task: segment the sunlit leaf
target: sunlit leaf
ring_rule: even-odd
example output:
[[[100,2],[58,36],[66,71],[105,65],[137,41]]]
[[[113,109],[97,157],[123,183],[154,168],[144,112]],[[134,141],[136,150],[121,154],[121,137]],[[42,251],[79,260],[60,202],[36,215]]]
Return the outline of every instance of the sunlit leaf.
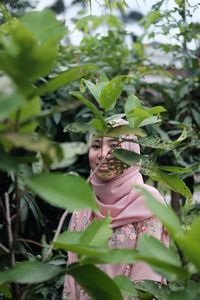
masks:
[[[102,90],[100,95],[99,102],[102,107],[103,108],[107,111],[108,110],[114,106],[116,102],[122,91],[126,81],[131,78],[129,76],[125,76],[121,75],[123,76],[118,76],[113,79],[105,85],[105,86]]]
[[[81,65],[77,67],[70,68],[70,69],[63,72],[59,74],[55,77],[51,79],[45,84],[44,84],[33,92],[38,95],[43,95],[47,93],[48,92],[52,92],[63,86],[64,86],[72,82],[76,81],[85,76],[89,73],[97,69],[97,67],[93,64],[90,64],[86,65]]]

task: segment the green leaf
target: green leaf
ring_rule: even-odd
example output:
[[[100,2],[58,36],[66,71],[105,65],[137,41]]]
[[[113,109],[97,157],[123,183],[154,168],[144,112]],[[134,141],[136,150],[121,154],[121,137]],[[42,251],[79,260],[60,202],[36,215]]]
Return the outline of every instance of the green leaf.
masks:
[[[54,247],[58,249],[62,249],[66,251],[70,251],[76,253],[80,255],[95,256],[93,257],[103,254],[103,255],[109,250],[102,247],[98,247],[89,245],[82,243],[81,238],[81,237],[83,233],[82,231],[78,232],[73,232],[67,231],[69,232],[65,232],[60,235],[59,236],[55,242],[53,242]]]
[[[0,294],[2,294],[5,298],[6,299],[12,299],[12,294],[8,285],[6,284],[2,285],[0,285]]]
[[[145,281],[138,282],[134,284],[135,287],[138,291],[147,292],[152,295],[156,297],[159,300],[166,300],[168,299],[167,296],[171,291],[169,287],[165,285],[158,282],[153,281],[149,280],[143,280]]]
[[[62,131],[66,132],[70,132],[68,131],[75,132],[85,133],[93,131],[94,133],[94,130],[89,124],[85,123],[78,122],[74,122],[72,123],[71,123],[65,126],[64,130]]]
[[[83,266],[76,263],[71,265],[70,265],[67,270],[67,274],[68,274],[74,277],[74,278],[91,297],[95,300],[122,300],[121,292],[117,286],[111,278],[99,269],[97,267],[90,265],[85,265]]]
[[[185,197],[188,201],[192,201],[192,194],[188,187],[185,185],[184,181],[180,179],[177,175],[171,174],[167,174],[166,172],[158,171],[154,170],[154,172],[149,172],[149,174],[148,174],[152,179],[157,181],[171,189],[179,193]]]
[[[92,223],[86,228],[81,237],[81,242],[86,245],[97,246],[106,248],[107,246],[108,248],[108,240],[111,236],[112,235],[112,231],[110,227],[110,220],[107,216],[107,218],[98,221],[94,219]]]
[[[85,105],[89,108],[96,117],[101,122],[103,127],[106,129],[107,129],[107,126],[106,121],[105,121],[103,116],[94,104],[81,95],[79,92],[71,92],[71,94],[77,98]]]
[[[101,93],[100,89],[98,85],[96,85],[90,81],[89,81],[85,79],[81,80],[83,81],[91,93],[97,101],[98,103],[99,101],[100,93]]]
[[[69,175],[65,177],[63,174],[55,173],[43,173],[41,174],[35,175],[28,178],[24,179],[25,182],[28,186],[30,188],[43,199],[52,205],[66,209],[70,211],[77,210],[75,209],[89,208],[97,212],[97,207],[93,195],[92,191],[90,187],[81,177]]]
[[[163,204],[162,204],[152,196],[152,194],[145,189],[141,187],[137,186],[137,190],[139,191],[144,195],[146,203],[149,209],[153,212],[155,216],[157,216],[160,220],[165,226],[169,233],[171,233],[174,238],[179,234],[181,235],[184,234],[179,220],[174,211],[170,208]]]
[[[85,257],[81,260],[81,264],[110,264],[131,263],[135,263],[138,259],[137,260],[138,255],[138,251],[135,249],[110,249],[110,250],[102,254],[98,254],[97,256],[89,256]]]
[[[181,134],[173,143],[173,145],[177,145],[187,138],[187,132],[186,128],[184,128]]]
[[[92,64],[81,65],[77,67],[74,67],[59,74],[55,77],[49,80],[48,82],[37,89],[35,90],[35,94],[39,95],[43,95],[47,93],[48,92],[52,92],[58,89],[59,88],[69,84],[70,83],[76,81],[97,69],[96,65]]]
[[[40,99],[39,97],[35,97],[30,100],[20,109],[19,120],[20,125],[19,126],[19,132],[24,133],[33,133],[36,128],[38,124],[38,122],[34,120],[30,120],[40,114],[41,110],[41,104]],[[12,120],[14,121],[16,117],[16,114],[12,114]],[[25,125],[21,125],[25,122],[26,124]],[[28,122],[25,121],[30,121]]]
[[[159,166],[159,169],[165,171],[169,172],[182,174],[187,173],[191,173],[192,171],[193,170],[189,168],[185,168],[177,166]]]
[[[162,262],[168,263],[175,266],[180,267],[181,265],[181,263],[178,256],[172,250],[168,248],[162,243],[157,239],[152,236],[150,236],[143,234],[144,235],[140,236],[138,244],[138,248],[139,254],[155,258],[159,260],[160,260],[162,266]],[[156,252],[155,250],[156,248]]]
[[[0,273],[0,284],[2,284],[8,282],[14,282],[24,284],[29,284],[40,283],[51,279],[62,273],[63,273],[63,269],[57,266],[54,266],[49,264],[45,264],[41,262],[33,261],[23,261],[25,262],[20,262],[16,264],[16,266],[9,269]]]
[[[15,112],[24,105],[25,105],[25,98],[20,94],[16,92],[10,95],[1,95],[0,104],[0,121],[2,121],[6,118],[8,118],[11,113]]]
[[[186,278],[189,277],[187,270],[185,270],[181,267],[181,263],[178,256],[170,249],[168,248],[162,243],[158,240],[152,236],[142,235],[139,239],[138,247],[138,251],[139,253],[138,258],[141,257],[141,260],[145,261],[152,266],[155,270],[157,272],[162,275],[166,276],[172,279],[176,279],[178,277],[182,277]]]
[[[128,120],[129,117],[129,113],[130,113],[137,107],[142,107],[141,103],[139,99],[139,98],[132,94],[132,95],[129,96],[126,101],[125,106],[125,113]]]
[[[129,296],[134,297],[138,296],[138,294],[135,288],[134,287],[133,281],[132,283],[131,280],[126,276],[119,276],[121,275],[114,277],[114,281],[117,285],[119,289],[120,289],[123,296]]]
[[[115,157],[124,163],[130,166],[137,164],[139,165],[142,164],[140,163],[145,164],[149,162],[149,158],[146,156],[136,153],[135,152],[124,149],[115,149],[113,153]]]
[[[85,231],[77,232],[66,232],[60,235],[54,243],[55,247],[60,249],[69,250],[82,255],[93,256],[100,255],[108,251],[108,238],[112,235],[112,231],[109,227],[109,219],[108,218],[99,221],[95,220],[87,227]]]
[[[192,263],[200,270],[200,258],[199,254],[200,248],[200,240],[199,231],[200,221],[200,217],[198,217],[192,224],[190,228],[187,233],[183,236],[177,236],[176,241],[177,239],[177,242],[180,246],[182,250]]]
[[[17,157],[12,156],[7,153],[0,147],[0,169],[4,171],[12,171],[17,172],[19,169]]]
[[[39,11],[34,11],[26,13],[21,19],[22,24],[24,24],[26,28],[32,32],[37,40],[38,40],[38,44],[44,44],[48,43],[49,46],[55,46],[60,40],[66,31],[62,23],[56,20],[55,16],[51,10],[45,9],[45,10],[38,12]]]
[[[150,115],[159,114],[163,112],[164,112],[168,111],[162,106],[156,106],[154,107],[153,107],[149,109],[148,108],[148,112]]]
[[[99,102],[102,108],[106,110],[104,111],[107,111],[112,108],[113,108],[115,104],[123,89],[125,82],[128,79],[130,79],[130,76],[125,76],[121,75],[123,76],[118,76],[108,82],[102,90],[100,95]]]
[[[153,116],[149,117],[143,120],[139,125],[141,127],[148,125],[157,123],[161,121],[161,119],[156,116]]]
[[[59,41],[65,32],[64,26],[58,21],[50,10],[46,10],[42,11],[33,11],[26,14],[19,20],[15,19],[15,22],[12,22],[6,35],[2,37],[2,51],[0,51],[0,64],[3,70],[11,77],[24,93],[29,95],[32,89],[31,83],[40,76],[43,76],[49,73],[53,66],[54,61],[57,54],[58,46]]]
[[[108,130],[105,134],[108,137],[112,137],[124,135],[130,135],[132,134],[137,136],[144,137],[146,136],[146,134],[144,130],[140,128],[132,128],[127,125],[120,125],[122,126],[117,126],[112,128]]]
[[[105,125],[103,124],[102,123],[99,119],[93,118],[95,119],[92,119],[89,123],[96,131],[104,133],[105,131]]]

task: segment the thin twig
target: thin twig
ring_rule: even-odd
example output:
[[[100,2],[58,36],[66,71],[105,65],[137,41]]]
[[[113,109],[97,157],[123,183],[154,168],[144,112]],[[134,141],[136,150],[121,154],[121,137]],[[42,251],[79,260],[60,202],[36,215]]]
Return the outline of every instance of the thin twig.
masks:
[[[12,226],[10,214],[10,204],[9,197],[8,193],[5,193],[5,200],[6,216],[7,229],[8,235],[8,240],[10,251],[13,245],[13,239]]]
[[[40,243],[29,239],[20,238],[17,238],[16,241],[18,241],[30,243],[34,244],[43,248],[45,246]]]
[[[0,245],[0,249],[1,249],[6,253],[8,254],[9,253],[9,249],[5,247],[1,242]]]
[[[59,234],[60,234],[62,227],[67,216],[68,212],[69,211],[65,210],[61,217],[59,222],[55,233],[53,238],[53,242],[57,239]],[[49,249],[47,253],[47,259],[48,257],[51,253],[53,248],[53,246],[52,244],[49,248]]]

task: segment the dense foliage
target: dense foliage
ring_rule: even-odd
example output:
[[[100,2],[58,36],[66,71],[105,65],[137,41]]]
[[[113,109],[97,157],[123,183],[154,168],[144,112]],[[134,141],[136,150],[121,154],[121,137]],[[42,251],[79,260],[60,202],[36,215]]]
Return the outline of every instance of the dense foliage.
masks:
[[[129,47],[125,41],[129,35],[126,31],[123,22],[108,12],[105,16],[79,15],[75,21],[76,29],[82,32],[83,37],[78,47],[70,43],[70,34],[61,22],[57,21],[51,10],[25,12],[22,4],[18,9],[11,0],[0,5],[1,28],[0,35],[0,165],[1,192],[0,257],[0,296],[4,299],[60,299],[64,274],[70,274],[95,299],[122,300],[122,294],[143,299],[199,299],[199,272],[200,268],[199,247],[199,206],[192,203],[192,193],[198,189],[196,181],[199,173],[199,146],[200,134],[199,129],[200,111],[199,104],[199,49],[190,50],[188,46],[191,41],[199,41],[199,23],[192,22],[190,16],[192,8],[183,0],[177,0],[173,9],[167,11],[162,9],[163,1],[158,1],[147,16],[141,19],[139,24],[144,30],[143,36],[134,37]],[[159,206],[149,194],[142,190],[149,207],[163,223],[171,236],[171,245],[169,250],[152,237],[144,236],[140,239],[138,250],[125,249],[115,250],[108,249],[107,241],[111,234],[109,227],[109,219],[98,222],[94,221],[84,232],[72,233],[67,231],[60,234],[61,227],[66,230],[71,211],[86,208],[97,210],[91,189],[85,179],[88,175],[87,159],[86,155],[88,147],[85,136],[88,132],[120,138],[134,132],[143,151],[142,156],[118,149],[114,151],[115,157],[127,165],[140,163],[145,177],[153,184],[158,184],[163,193],[171,194],[172,203],[178,215],[168,206]],[[98,264],[126,262],[133,263],[139,260],[145,261],[159,273],[167,278],[167,286],[159,286],[153,282],[146,282],[133,284],[125,277],[119,276],[112,280],[94,265]],[[152,39],[158,30],[165,35],[170,35],[172,27],[177,29],[173,37],[174,44],[153,43],[148,45],[144,44],[145,35]],[[107,121],[117,114],[122,114],[130,124],[112,129]],[[69,249],[79,255],[79,261],[75,264],[66,266],[66,253]],[[148,51],[169,58],[165,64],[161,64],[153,59]],[[116,1],[121,12],[125,14],[124,1]],[[103,26],[106,32],[103,36],[97,30]],[[107,1],[109,7],[114,3]]]

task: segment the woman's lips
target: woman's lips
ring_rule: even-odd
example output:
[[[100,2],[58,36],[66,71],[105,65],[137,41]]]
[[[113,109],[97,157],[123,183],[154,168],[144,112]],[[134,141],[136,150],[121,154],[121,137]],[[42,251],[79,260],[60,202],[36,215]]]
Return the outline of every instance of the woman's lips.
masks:
[[[107,164],[103,164],[99,166],[98,169],[99,170],[105,171],[108,170],[108,165]],[[98,167],[98,164],[97,165]]]

